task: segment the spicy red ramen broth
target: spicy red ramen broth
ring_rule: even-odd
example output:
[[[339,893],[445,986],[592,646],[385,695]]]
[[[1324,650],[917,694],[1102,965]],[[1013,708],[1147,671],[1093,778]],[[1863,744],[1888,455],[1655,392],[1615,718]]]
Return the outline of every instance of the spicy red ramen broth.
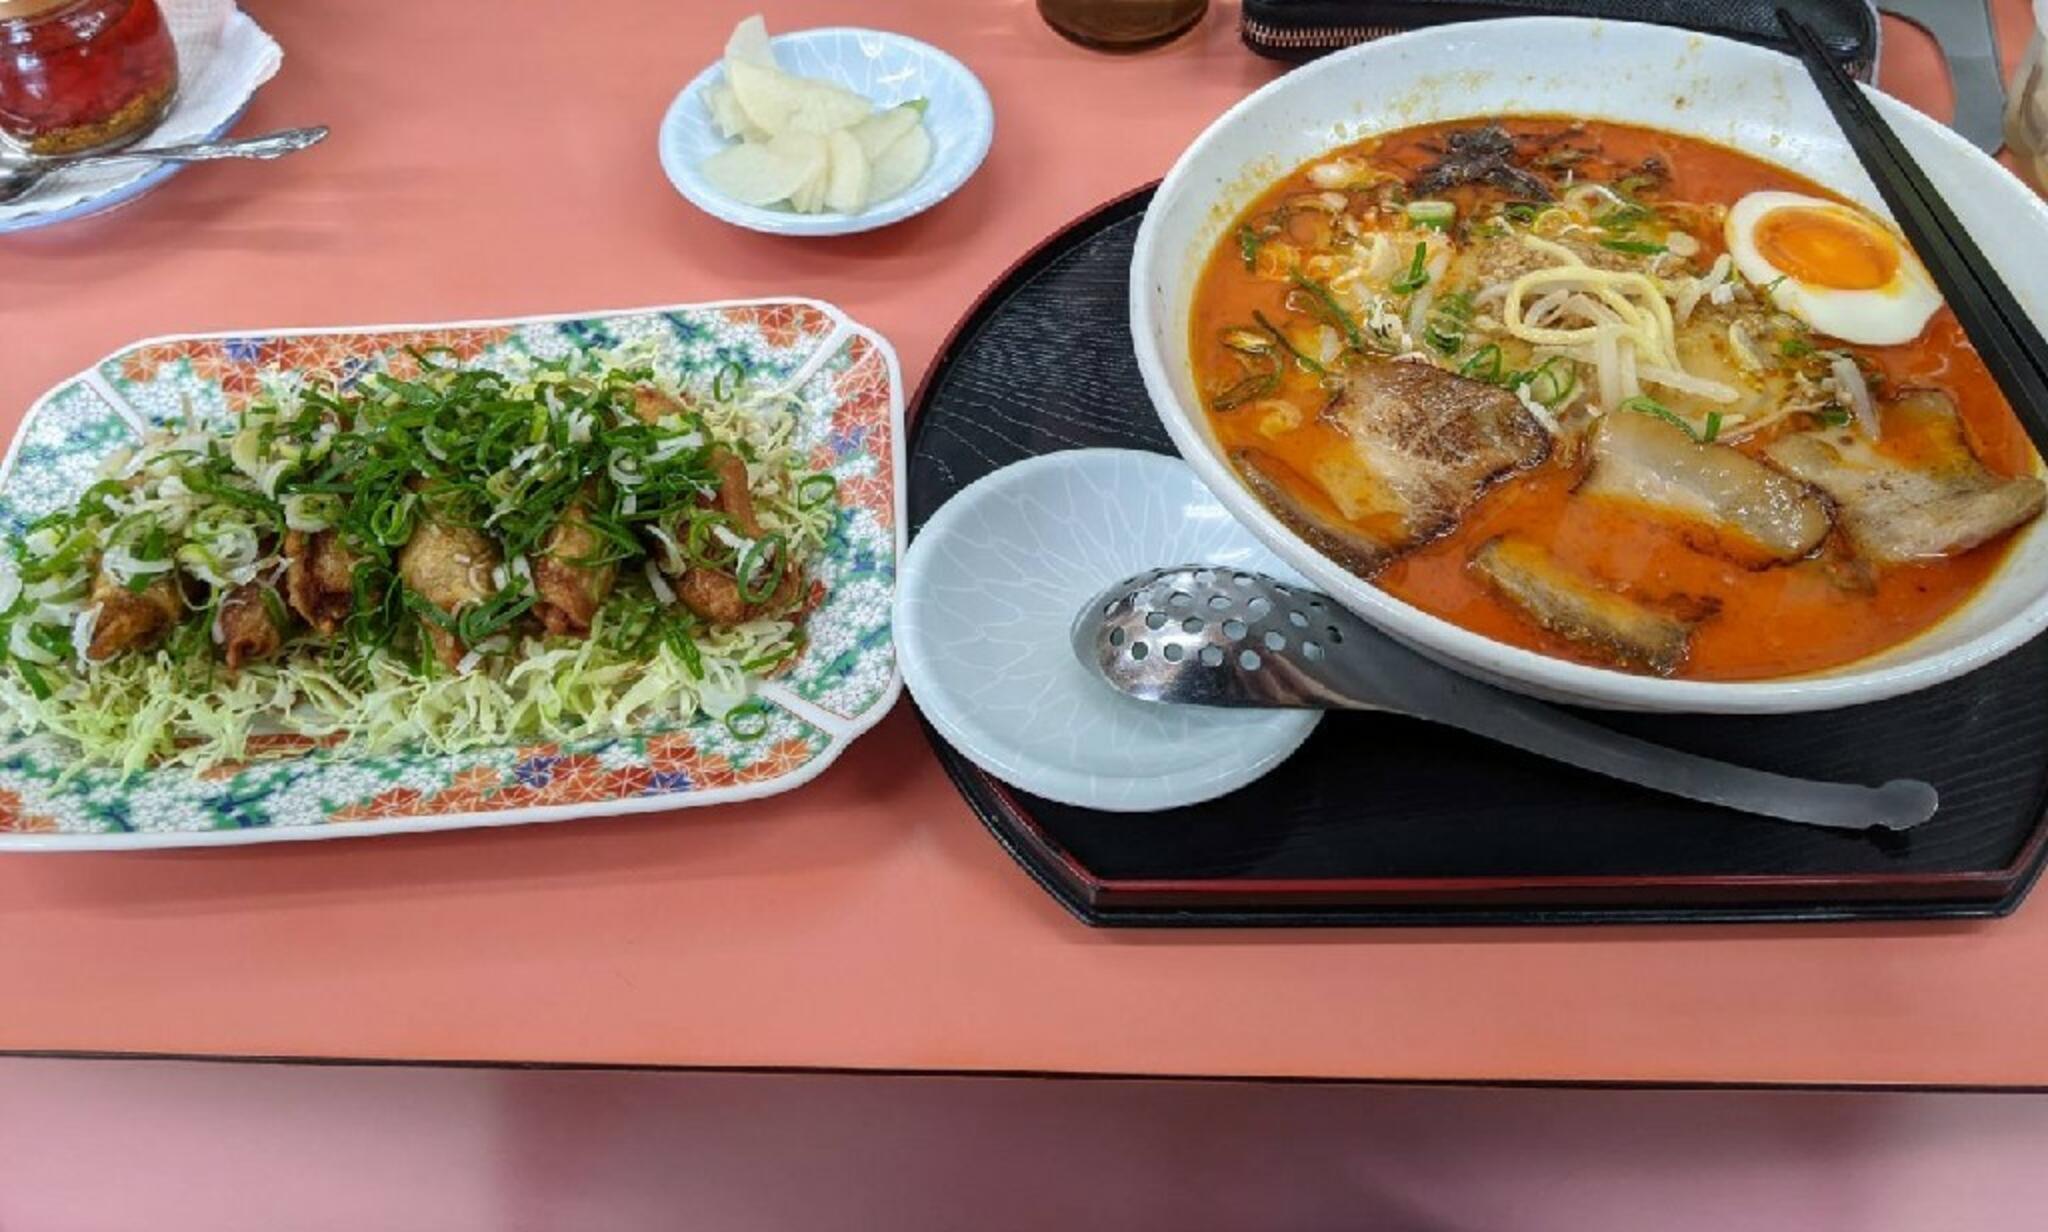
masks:
[[[1772,446],[1801,434],[1849,455],[1949,476],[1941,418],[1902,409],[1943,394],[1986,484],[2035,473],[2036,458],[2013,414],[1945,306],[1906,343],[1858,346],[1825,333],[1785,308],[1797,287],[1742,279],[1729,252],[1728,208],[1749,193],[1775,189],[1838,202],[1838,194],[1784,169],[1709,142],[1620,124],[1519,117],[1496,122],[1514,146],[1505,166],[1453,184],[1428,179],[1468,121],[1411,128],[1329,152],[1278,181],[1245,211],[1209,257],[1193,301],[1191,355],[1216,438],[1267,501],[1320,545],[1359,538],[1389,547],[1339,558],[1398,598],[1481,635],[1565,659],[1711,681],[1783,677],[1849,663],[1914,637],[1962,606],[2003,560],[2011,528],[1956,550],[1892,560],[1882,537],[1893,528],[1786,470]],[[1345,493],[1344,485],[1384,483],[1346,401],[1360,371],[1427,362],[1516,415],[1509,400],[1466,382],[1508,391],[1550,439],[1479,484],[1451,517],[1433,497],[1425,518]],[[1731,548],[1743,535],[1704,525],[1686,509],[1586,491],[1604,417],[1640,415],[1719,462],[1730,448],[1770,469],[1829,519],[1819,544],[1773,559]],[[1533,543],[1574,587],[1639,608],[1683,632],[1683,649],[1666,659],[1585,634],[1583,612],[1533,606],[1474,563],[1489,543]],[[1552,295],[1535,283],[1515,301],[1522,334],[1594,341],[1550,347],[1508,329],[1505,286],[1526,263],[1583,264],[1589,287]],[[1655,336],[1629,357],[1599,341],[1639,319]],[[1826,234],[1782,260],[1834,260]],[[1883,325],[1893,301],[1872,299],[1867,314]],[[1817,295],[1862,313],[1862,299]]]

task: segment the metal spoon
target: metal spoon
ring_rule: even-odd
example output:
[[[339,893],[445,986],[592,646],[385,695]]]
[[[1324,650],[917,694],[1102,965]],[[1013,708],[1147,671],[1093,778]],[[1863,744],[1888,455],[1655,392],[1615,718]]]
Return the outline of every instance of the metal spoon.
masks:
[[[11,203],[31,191],[42,179],[58,170],[100,162],[128,159],[173,162],[191,162],[235,158],[271,159],[316,144],[327,136],[330,128],[323,125],[286,130],[252,137],[190,143],[152,148],[133,148],[68,155],[37,157],[13,163],[0,163],[0,204]]]
[[[1106,590],[1080,612],[1071,639],[1079,657],[1116,689],[1142,700],[1226,707],[1279,707],[1380,710],[1444,724],[1557,761],[1667,793],[1786,821],[1833,828],[1906,830],[1931,818],[1939,802],[1933,786],[1916,780],[1895,780],[1877,788],[1806,780],[1732,765],[1627,737],[1535,701],[1471,680],[1389,639],[1327,597],[1258,573],[1188,564],[1138,575]]]

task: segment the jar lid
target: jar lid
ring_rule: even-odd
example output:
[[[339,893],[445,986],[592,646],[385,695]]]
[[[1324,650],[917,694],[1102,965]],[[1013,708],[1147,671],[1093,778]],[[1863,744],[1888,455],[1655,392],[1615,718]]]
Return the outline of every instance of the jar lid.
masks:
[[[74,0],[0,0],[0,21],[29,18],[70,4]]]

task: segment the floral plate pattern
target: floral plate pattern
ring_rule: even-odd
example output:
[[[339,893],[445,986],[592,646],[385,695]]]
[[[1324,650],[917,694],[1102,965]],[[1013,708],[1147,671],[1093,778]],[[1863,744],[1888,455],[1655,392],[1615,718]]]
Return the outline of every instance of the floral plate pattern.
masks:
[[[898,362],[886,341],[821,301],[778,299],[447,325],[169,337],[132,345],[50,391],[30,409],[0,466],[0,536],[17,536],[28,522],[77,498],[105,456],[145,428],[187,413],[210,417],[236,416],[277,370],[327,374],[346,384],[378,370],[403,376],[415,362],[408,349],[444,348],[470,363],[649,343],[656,367],[684,384],[705,384],[730,363],[762,390],[796,389],[806,409],[799,431],[813,467],[835,475],[841,514],[825,549],[811,565],[812,607],[803,654],[756,691],[768,710],[767,730],[743,740],[715,720],[579,743],[476,749],[450,755],[405,751],[371,755],[316,750],[199,773],[166,769],[129,777],[104,769],[77,770],[63,741],[47,736],[0,736],[0,851],[115,849],[317,838],[496,825],[680,808],[765,796],[807,783],[891,707],[900,690],[889,615],[903,543],[903,392]]]

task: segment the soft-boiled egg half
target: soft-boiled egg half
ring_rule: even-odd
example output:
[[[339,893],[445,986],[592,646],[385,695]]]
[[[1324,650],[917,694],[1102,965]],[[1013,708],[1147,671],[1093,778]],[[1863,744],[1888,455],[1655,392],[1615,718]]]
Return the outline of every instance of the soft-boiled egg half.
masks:
[[[1815,330],[1850,343],[1869,345],[1901,344],[1916,338],[1943,301],[1927,272],[1898,233],[1871,216],[1841,203],[1785,191],[1758,191],[1742,197],[1730,208],[1725,225],[1726,246],[1743,279],[1766,292],[1771,303],[1806,322]]]

